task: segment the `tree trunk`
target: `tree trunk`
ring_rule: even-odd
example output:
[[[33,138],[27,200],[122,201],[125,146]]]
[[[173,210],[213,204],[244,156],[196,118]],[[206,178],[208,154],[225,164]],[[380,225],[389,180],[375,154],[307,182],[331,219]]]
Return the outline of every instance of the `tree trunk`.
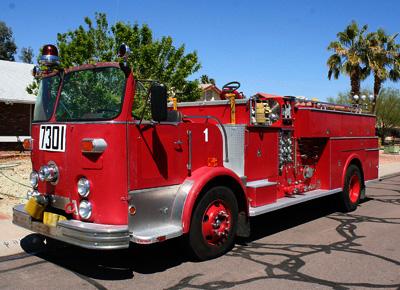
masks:
[[[360,75],[359,68],[354,68],[350,75],[351,89],[351,97],[352,99],[354,95],[356,95],[360,96]]]
[[[371,106],[371,110],[373,114],[376,114],[376,101],[378,97],[379,93],[381,89],[382,83],[382,81],[376,73],[374,75],[374,97]]]

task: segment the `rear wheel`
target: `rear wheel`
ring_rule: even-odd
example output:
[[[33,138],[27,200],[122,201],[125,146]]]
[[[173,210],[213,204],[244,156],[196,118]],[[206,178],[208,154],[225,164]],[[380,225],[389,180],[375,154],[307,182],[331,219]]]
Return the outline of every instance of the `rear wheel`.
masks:
[[[365,189],[365,185],[362,176],[361,172],[358,166],[353,164],[348,167],[346,172],[344,186],[342,194],[341,192],[341,197],[342,209],[347,212],[354,211],[357,207],[359,203],[362,193]]]
[[[210,189],[206,193],[199,201],[193,213],[189,235],[189,245],[196,258],[200,260],[205,260],[215,258],[222,255],[231,249],[233,246],[237,228],[238,212],[238,206],[236,198],[233,192],[228,187],[219,186]]]

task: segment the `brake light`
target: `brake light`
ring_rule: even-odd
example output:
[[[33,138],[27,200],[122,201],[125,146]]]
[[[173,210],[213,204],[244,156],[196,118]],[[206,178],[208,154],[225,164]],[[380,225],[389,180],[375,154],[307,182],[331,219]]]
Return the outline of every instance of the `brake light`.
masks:
[[[100,138],[96,139],[86,138],[81,140],[81,148],[82,152],[87,153],[100,153],[104,152],[107,146],[107,144],[105,140]]]

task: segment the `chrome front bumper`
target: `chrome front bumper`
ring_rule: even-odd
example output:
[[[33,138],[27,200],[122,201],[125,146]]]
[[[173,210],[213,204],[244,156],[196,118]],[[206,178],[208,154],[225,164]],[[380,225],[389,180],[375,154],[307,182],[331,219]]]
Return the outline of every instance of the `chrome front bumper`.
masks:
[[[17,225],[32,231],[58,240],[84,248],[105,250],[122,249],[129,247],[130,237],[127,225],[108,225],[88,223],[75,220],[59,221],[55,227],[43,224],[42,222],[32,220],[31,216],[24,210],[24,205],[20,204],[13,208],[13,223]]]

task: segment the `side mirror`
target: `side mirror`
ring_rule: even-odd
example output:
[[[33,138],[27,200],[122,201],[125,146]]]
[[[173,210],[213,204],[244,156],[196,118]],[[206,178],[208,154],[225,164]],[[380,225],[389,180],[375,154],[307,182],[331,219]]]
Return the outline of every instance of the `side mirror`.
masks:
[[[150,89],[151,99],[151,109],[152,119],[155,121],[159,122],[167,120],[167,89],[165,85],[159,84],[153,84]]]

